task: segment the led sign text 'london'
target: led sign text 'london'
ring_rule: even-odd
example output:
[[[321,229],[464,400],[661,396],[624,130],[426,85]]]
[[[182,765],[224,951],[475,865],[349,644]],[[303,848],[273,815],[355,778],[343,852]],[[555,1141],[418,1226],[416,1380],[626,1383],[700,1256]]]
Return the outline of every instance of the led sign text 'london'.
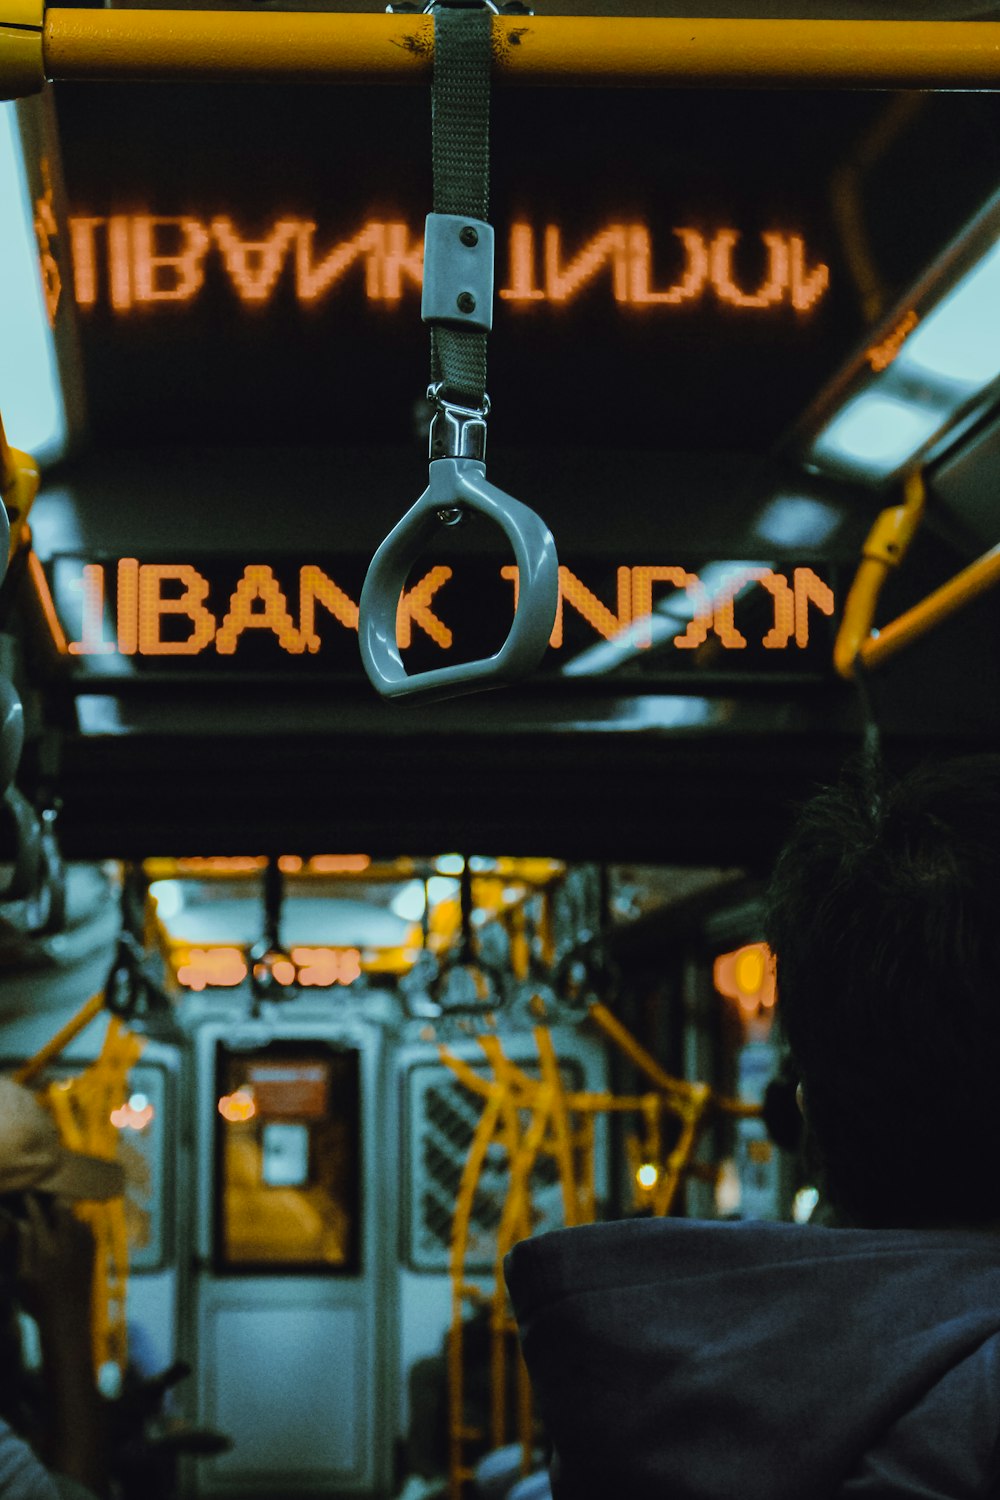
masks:
[[[297,656],[321,651],[318,610],[343,630],[358,630],[358,603],[324,570],[312,563],[298,568],[297,617],[276,574],[269,565],[248,565],[227,599],[209,607],[210,579],[190,564],[149,564],[127,557],[115,565],[84,564],[72,583],[80,593],[79,634],[67,641],[40,568],[32,570],[59,648],[75,656],[193,657],[212,649],[220,656],[233,656],[248,632],[267,632],[284,652]],[[686,605],[671,644],[680,651],[696,649],[713,636],[725,651],[742,650],[749,642],[734,620],[736,598],[752,586],[769,595],[770,619],[758,643],[770,651],[809,647],[811,608],[832,617],[835,606],[833,591],[811,567],[795,567],[789,576],[770,567],[750,564],[734,567],[721,588],[710,593],[697,574],[681,566],[618,565],[614,606],[597,596],[569,567],[560,566],[560,601],[550,643],[555,650],[563,647],[565,614],[571,608],[600,639],[610,640],[632,626],[636,646],[649,646],[641,625],[667,593],[682,596]],[[401,650],[413,645],[416,631],[446,653],[456,647],[456,629],[450,624],[446,587],[456,571],[449,565],[432,566],[401,595],[397,616],[397,637]],[[499,573],[511,586],[511,606],[516,607],[518,583],[517,567],[504,565]],[[181,629],[180,638],[169,638],[164,622]]]
[[[393,306],[422,286],[423,243],[404,221],[370,219],[349,237],[325,246],[317,244],[317,223],[303,218],[279,218],[262,238],[246,238],[230,217],[133,215],[72,216],[69,221],[75,300],[82,310],[104,303],[120,315],[140,307],[193,302],[205,288],[207,266],[223,271],[241,304],[258,308],[269,304],[283,275],[290,275],[298,304],[315,309],[338,290],[353,269],[368,301]],[[506,270],[501,273],[499,297],[516,309],[534,303],[569,304],[593,281],[608,287],[616,304],[637,308],[669,307],[698,302],[710,294],[723,306],[747,310],[788,306],[803,314],[817,305],[829,286],[829,266],[811,263],[801,234],[764,231],[748,251],[739,247],[743,236],[733,227],[706,233],[690,227],[674,228],[669,241],[655,247],[649,227],[640,222],[609,222],[580,244],[566,247],[560,225],[549,223],[538,231],[532,223],[517,220],[508,229]]]

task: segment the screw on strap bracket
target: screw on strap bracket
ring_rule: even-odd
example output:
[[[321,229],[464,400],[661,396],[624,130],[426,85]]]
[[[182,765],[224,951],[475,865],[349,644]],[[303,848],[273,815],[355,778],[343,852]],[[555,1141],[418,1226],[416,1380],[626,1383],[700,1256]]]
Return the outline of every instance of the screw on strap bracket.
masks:
[[[426,216],[421,314],[423,322],[446,324],[489,332],[492,326],[494,255],[494,229],[489,223],[471,216],[433,213]]]

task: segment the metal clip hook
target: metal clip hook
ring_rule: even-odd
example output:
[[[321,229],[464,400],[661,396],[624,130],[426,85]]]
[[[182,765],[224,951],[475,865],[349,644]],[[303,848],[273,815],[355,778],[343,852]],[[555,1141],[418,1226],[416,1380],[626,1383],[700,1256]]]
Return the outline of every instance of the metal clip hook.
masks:
[[[463,406],[445,399],[441,395],[441,383],[428,386],[427,397],[435,406],[429,430],[429,457],[431,461],[447,458],[463,458],[482,462],[485,458],[487,430],[487,419],[490,409],[490,397],[484,396],[482,407],[476,408]]]

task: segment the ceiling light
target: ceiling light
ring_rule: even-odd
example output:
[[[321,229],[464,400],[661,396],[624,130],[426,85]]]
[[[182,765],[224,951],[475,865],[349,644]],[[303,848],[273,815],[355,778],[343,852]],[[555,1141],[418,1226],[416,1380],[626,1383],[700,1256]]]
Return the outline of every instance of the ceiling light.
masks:
[[[853,398],[822,431],[810,450],[813,458],[853,470],[874,478],[883,478],[896,471],[943,426],[944,413],[872,388]]]
[[[832,505],[806,496],[792,495],[778,495],[768,502],[757,517],[753,529],[759,537],[778,546],[790,547],[803,546],[818,546],[827,540],[841,523],[841,512]]]
[[[953,442],[997,400],[1000,377],[1000,197],[998,193],[892,315],[817,403],[820,419],[809,418],[809,433],[801,458],[806,467],[880,483],[943,451],[944,442]]]
[[[955,287],[906,339],[896,363],[896,376],[911,375],[917,378],[941,379],[971,389],[990,383],[1000,375],[1000,242],[992,249]]]

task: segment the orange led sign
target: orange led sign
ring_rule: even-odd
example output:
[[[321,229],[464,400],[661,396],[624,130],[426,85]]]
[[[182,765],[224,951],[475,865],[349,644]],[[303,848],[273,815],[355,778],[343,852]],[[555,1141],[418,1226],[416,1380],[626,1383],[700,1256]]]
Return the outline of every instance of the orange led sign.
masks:
[[[287,656],[318,655],[358,629],[358,602],[329,573],[312,563],[293,569],[255,563],[245,566],[234,587],[220,594],[209,575],[188,563],[154,564],[127,557],[116,564],[61,562],[55,609],[42,568],[31,571],[48,621],[58,617],[69,655],[77,657],[233,657],[261,636]],[[550,645],[556,651],[566,648],[567,614],[584,627],[584,639],[610,641],[630,631],[627,644],[639,652],[653,644],[652,621],[676,623],[668,644],[682,654],[713,641],[724,652],[743,652],[752,644],[769,653],[804,651],[810,646],[815,615],[830,618],[836,613],[833,589],[811,566],[796,566],[785,571],[758,564],[728,564],[723,582],[710,588],[699,574],[678,565],[618,564],[613,604],[600,596],[568,565],[559,566],[560,599]],[[430,567],[401,594],[397,615],[397,637],[401,650],[422,643],[444,653],[461,650],[465,634],[485,611],[481,596],[472,595],[478,607],[475,622],[470,619],[467,600],[461,603],[462,565]],[[506,630],[518,597],[517,568],[505,564],[493,575],[509,592],[499,595],[502,628]],[[745,620],[737,626],[737,607],[751,595],[762,605],[754,641]],[[657,616],[657,606],[672,600],[670,613]]]
[[[334,948],[326,946],[295,946],[287,959],[276,961],[273,971],[276,982],[285,986],[293,984],[308,988],[348,987],[362,974],[361,952],[356,948]],[[211,988],[233,988],[243,983],[249,976],[245,950],[240,947],[220,944],[201,947],[176,946],[171,955],[177,982],[182,988],[195,992]]]
[[[900,320],[887,337],[878,344],[868,348],[865,353],[865,357],[874,373],[880,372],[889,366],[898,355],[906,339],[920,321],[916,310],[910,309]]]
[[[243,950],[235,946],[219,945],[218,946],[183,948],[177,950],[174,956],[177,981],[182,987],[199,992],[207,987],[236,987],[246,979],[248,971]]]
[[[68,221],[75,301],[82,310],[105,304],[119,315],[163,305],[192,303],[205,291],[208,275],[223,275],[239,302],[251,309],[267,306],[284,278],[293,288],[296,301],[302,308],[315,308],[343,292],[394,307],[421,288],[423,248],[420,236],[402,219],[369,219],[345,238],[323,245],[317,241],[318,226],[311,218],[281,217],[263,235],[247,237],[229,216],[135,214],[106,216],[72,215]],[[828,291],[830,267],[811,258],[801,233],[772,230],[748,238],[732,226],[706,231],[683,225],[656,244],[646,222],[613,221],[596,228],[584,242],[568,246],[561,225],[517,220],[506,234],[506,265],[499,268],[499,298],[515,309],[542,302],[564,307],[594,284],[621,306],[639,310],[676,307],[709,299],[722,307],[761,312],[786,306],[801,314],[811,311]]]

